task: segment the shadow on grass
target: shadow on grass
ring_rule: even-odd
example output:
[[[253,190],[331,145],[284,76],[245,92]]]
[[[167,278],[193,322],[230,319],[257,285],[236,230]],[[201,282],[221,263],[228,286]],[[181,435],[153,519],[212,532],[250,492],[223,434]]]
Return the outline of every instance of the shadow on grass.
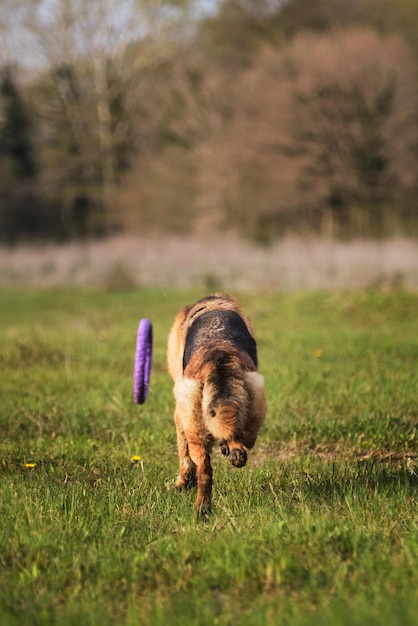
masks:
[[[359,460],[351,463],[346,460],[322,460],[317,457],[284,464],[279,470],[279,478],[268,482],[268,487],[275,493],[287,494],[289,498],[325,504],[340,501],[354,500],[358,503],[366,502],[376,496],[383,496],[388,498],[411,497],[416,496],[418,492],[418,476],[414,463],[411,458],[411,467],[407,462],[397,460],[393,461],[373,459]],[[277,474],[277,464],[275,470]]]

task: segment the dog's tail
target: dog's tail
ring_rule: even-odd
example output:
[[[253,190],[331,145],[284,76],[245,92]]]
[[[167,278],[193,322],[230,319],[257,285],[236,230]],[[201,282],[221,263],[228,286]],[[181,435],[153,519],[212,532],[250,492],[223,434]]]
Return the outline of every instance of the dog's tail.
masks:
[[[221,388],[211,380],[206,381],[203,387],[202,394],[202,409],[204,421],[207,429],[215,439],[229,441],[242,438],[243,425],[248,408],[249,400],[248,393],[243,379],[239,377],[228,377],[226,382],[224,378],[224,388]]]
[[[236,438],[240,419],[240,407],[238,401],[234,399],[226,399],[210,403],[205,411],[203,411],[204,419],[207,430],[211,433],[213,437],[219,441],[223,440],[228,441]]]

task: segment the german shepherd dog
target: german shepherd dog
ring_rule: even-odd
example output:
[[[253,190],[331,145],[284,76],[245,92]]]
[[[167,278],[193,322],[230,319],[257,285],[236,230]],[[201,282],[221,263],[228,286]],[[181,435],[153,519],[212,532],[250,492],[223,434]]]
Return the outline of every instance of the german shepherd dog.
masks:
[[[263,376],[257,371],[258,363],[253,324],[245,317],[238,302],[232,297],[223,293],[216,293],[182,309],[177,316],[168,337],[167,359],[168,371],[174,382],[175,414],[179,460],[179,475],[175,484],[179,490],[197,485],[198,490],[195,510],[205,515],[211,510],[212,480],[211,454],[215,441],[219,443],[222,453],[234,467],[243,467],[247,460],[247,450],[254,446],[267,409]]]

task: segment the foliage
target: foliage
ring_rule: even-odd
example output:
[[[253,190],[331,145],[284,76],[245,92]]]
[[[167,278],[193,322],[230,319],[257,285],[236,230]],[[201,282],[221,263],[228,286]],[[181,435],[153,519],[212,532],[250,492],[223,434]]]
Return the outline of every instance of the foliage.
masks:
[[[207,523],[193,518],[194,493],[175,493],[173,485],[177,464],[171,386],[165,367],[165,338],[176,311],[203,293],[148,290],[121,292],[3,289],[0,297],[1,423],[2,427],[0,565],[0,622],[6,626],[18,624],[181,624],[298,624],[382,624],[413,626],[417,609],[417,429],[416,362],[418,354],[417,296],[409,294],[349,293],[242,296],[241,302],[256,324],[261,367],[268,387],[269,415],[245,470],[231,470],[218,455],[215,460],[215,511]],[[138,319],[145,316],[153,320],[155,338],[151,388],[146,404],[138,408],[132,401],[133,352]]]
[[[3,122],[0,131],[0,153],[2,157],[2,178],[9,178],[17,180],[34,177],[36,169],[33,157],[33,148],[31,144],[30,123],[26,108],[15,82],[11,68],[4,67],[0,82],[0,94],[4,116]]]
[[[198,227],[232,227],[255,239],[268,241],[289,231],[315,232],[333,236],[386,235],[403,226],[412,232],[416,213],[412,202],[418,182],[414,173],[418,142],[417,110],[418,88],[410,79],[417,74],[416,62],[407,45],[398,37],[382,37],[372,31],[354,30],[341,33],[318,36],[298,35],[285,45],[276,43],[262,46],[254,56],[255,62],[235,75],[232,83],[227,72],[186,75],[177,81],[170,129],[194,153],[197,172],[195,182],[200,211],[196,219]]]
[[[2,237],[10,242],[14,240],[18,232],[24,232],[30,222],[31,208],[36,196],[35,186],[37,165],[35,160],[31,121],[27,105],[17,84],[16,77],[11,67],[5,66],[0,73],[0,223],[0,230]],[[26,218],[24,224],[19,223],[22,217]]]
[[[31,61],[23,60],[9,42],[8,56],[16,55],[16,65],[28,66],[34,78],[24,83],[33,105],[33,117],[37,132],[36,142],[39,173],[36,190],[39,196],[39,223],[44,226],[43,212],[52,218],[52,229],[58,239],[103,234],[119,229],[117,187],[133,153],[140,151],[149,133],[143,126],[144,95],[148,89],[147,72],[157,67],[180,46],[175,37],[176,28],[184,27],[189,1],[163,0],[151,3],[134,0],[124,2],[123,11],[115,11],[114,3],[108,0],[86,3],[75,0],[53,0],[46,9],[43,3],[27,3],[19,7],[15,22],[8,26],[9,41],[25,34],[26,52],[31,44],[38,53]],[[39,229],[23,229],[20,235],[28,239],[32,233],[38,239]],[[25,213],[17,211],[20,221],[24,221]],[[8,112],[0,110],[0,118]],[[44,234],[48,238],[51,234],[47,229]],[[56,209],[51,216],[50,205]],[[7,230],[0,237],[7,238]]]
[[[9,19],[13,9],[9,0],[2,25],[6,58],[13,60],[12,91],[0,103],[3,137],[0,179],[1,240],[12,242],[16,239],[54,235],[59,239],[107,234],[115,231],[203,233],[231,229],[264,244],[290,231],[316,233],[346,238],[358,235],[372,237],[417,233],[418,83],[416,36],[418,16],[413,0],[288,0],[224,0],[208,15],[197,0],[147,2],[128,0],[118,12],[110,0],[94,2],[54,0],[46,12],[42,3],[18,3],[14,20]],[[9,177],[10,169],[23,171],[32,166],[30,185]],[[34,53],[30,63],[12,43],[21,36]],[[12,140],[23,149],[11,156],[10,131],[18,116],[22,122]]]

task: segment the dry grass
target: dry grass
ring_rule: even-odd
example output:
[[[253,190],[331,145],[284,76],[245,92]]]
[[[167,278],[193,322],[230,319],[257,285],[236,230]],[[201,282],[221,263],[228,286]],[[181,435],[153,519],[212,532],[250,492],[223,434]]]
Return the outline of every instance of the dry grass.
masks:
[[[127,289],[140,286],[179,287],[203,287],[207,289],[268,290],[277,291],[331,289],[418,289],[418,246],[416,241],[402,238],[381,242],[362,241],[342,242],[315,239],[287,238],[268,248],[260,248],[231,236],[220,236],[202,239],[173,236],[161,238],[140,238],[121,236],[105,241],[75,242],[64,245],[20,246],[13,248],[0,248],[0,284],[36,285],[44,287],[66,285],[95,285],[109,289]]]

